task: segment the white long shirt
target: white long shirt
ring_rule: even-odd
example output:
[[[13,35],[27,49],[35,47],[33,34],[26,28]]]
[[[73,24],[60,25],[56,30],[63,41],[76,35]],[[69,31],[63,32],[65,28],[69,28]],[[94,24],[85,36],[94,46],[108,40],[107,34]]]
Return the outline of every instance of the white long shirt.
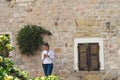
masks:
[[[49,64],[53,63],[54,56],[54,52],[51,50],[48,51],[44,50],[43,52],[42,50],[41,60],[42,58],[42,63],[45,64]],[[48,54],[50,56],[48,57],[44,58],[44,54]]]

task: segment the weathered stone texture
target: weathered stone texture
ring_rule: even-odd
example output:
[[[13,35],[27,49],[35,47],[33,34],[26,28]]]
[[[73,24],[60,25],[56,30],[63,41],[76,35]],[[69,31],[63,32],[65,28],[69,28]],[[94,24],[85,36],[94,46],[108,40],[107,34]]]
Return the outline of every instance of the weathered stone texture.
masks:
[[[13,43],[16,48],[12,55],[12,59],[13,59],[17,67],[23,69],[29,73],[31,77],[44,75],[43,74],[43,72],[40,59],[40,53],[42,52],[38,52],[36,56],[30,57],[21,55],[17,47],[18,47],[16,43],[16,36],[19,30],[25,25],[30,24],[34,24],[39,25],[51,31],[53,35],[49,37],[45,35],[45,41],[50,43],[50,48],[54,50],[56,58],[55,59],[54,72],[52,73],[62,76],[60,80],[93,80],[94,77],[95,79],[96,80],[112,80],[111,76],[112,74],[114,78],[114,80],[117,79],[118,75],[120,75],[120,58],[118,53],[120,53],[120,1],[118,0],[13,0],[10,2],[5,1],[7,0],[0,0],[0,32],[11,32],[12,34],[12,39]],[[99,37],[104,39],[104,49],[105,67],[105,71],[101,71],[101,73],[90,74],[86,72],[88,76],[84,79],[84,73],[78,72],[74,72],[74,38],[94,38]],[[106,22],[110,22],[110,31],[109,34],[106,30]],[[113,75],[114,73],[117,75],[115,76]],[[93,75],[97,75],[96,77]]]

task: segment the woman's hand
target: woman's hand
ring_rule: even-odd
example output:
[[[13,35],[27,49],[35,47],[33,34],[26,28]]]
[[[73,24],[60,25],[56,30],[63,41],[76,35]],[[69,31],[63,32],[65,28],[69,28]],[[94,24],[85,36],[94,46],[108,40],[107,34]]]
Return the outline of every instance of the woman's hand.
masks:
[[[49,55],[48,54],[44,54],[44,58],[49,57]]]

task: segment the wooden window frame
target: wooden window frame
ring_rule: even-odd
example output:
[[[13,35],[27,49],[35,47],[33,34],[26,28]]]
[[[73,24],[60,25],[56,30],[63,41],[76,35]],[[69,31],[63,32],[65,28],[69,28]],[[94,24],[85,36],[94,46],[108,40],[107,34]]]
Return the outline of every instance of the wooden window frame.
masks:
[[[100,64],[99,59],[99,44],[97,43],[79,43],[78,46],[78,62],[79,60],[78,64],[79,66],[78,67],[80,71],[99,71],[100,69],[100,67],[99,62]],[[82,67],[83,65],[87,67]]]
[[[99,51],[99,55],[100,67],[100,71],[103,71],[105,69],[105,65],[104,61],[105,63],[104,58],[104,43],[103,45],[104,41],[103,38],[74,38],[74,70],[79,71],[78,64],[78,48],[77,48],[79,43],[99,43],[100,50]]]

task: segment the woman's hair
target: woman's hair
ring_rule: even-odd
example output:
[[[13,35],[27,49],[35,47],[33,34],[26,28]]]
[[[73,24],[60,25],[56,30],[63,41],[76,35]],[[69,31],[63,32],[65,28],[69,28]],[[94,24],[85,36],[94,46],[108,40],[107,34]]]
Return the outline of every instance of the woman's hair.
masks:
[[[49,50],[49,45],[50,44],[46,43],[43,45],[48,47]]]

